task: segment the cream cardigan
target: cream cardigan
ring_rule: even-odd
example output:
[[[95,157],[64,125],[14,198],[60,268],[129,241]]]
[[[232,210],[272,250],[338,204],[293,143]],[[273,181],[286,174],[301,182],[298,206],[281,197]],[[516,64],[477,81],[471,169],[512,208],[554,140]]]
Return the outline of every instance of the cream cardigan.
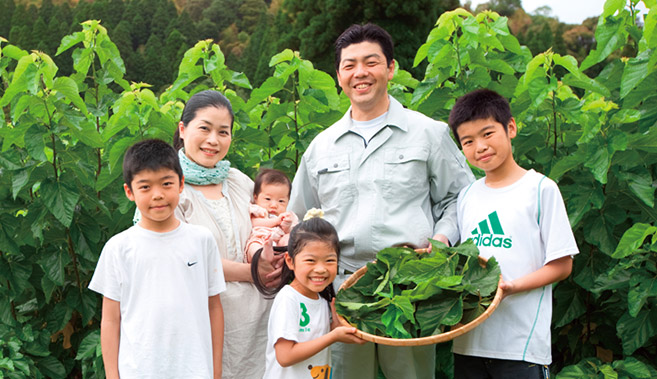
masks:
[[[264,299],[251,282],[226,282],[227,290],[220,295],[224,313],[224,323],[223,378],[260,378],[264,375],[265,361],[264,357],[267,339],[267,326],[271,301]],[[225,237],[219,224],[219,218],[213,214],[213,209],[201,193],[187,185],[181,194],[176,216],[181,220],[187,223],[206,226],[214,235],[222,258],[238,262],[245,262],[244,247],[251,230],[251,224],[248,206],[252,198],[253,188],[253,181],[239,170],[231,168],[222,190],[223,195],[227,198],[231,211],[231,217],[237,248],[235,252],[228,251]]]

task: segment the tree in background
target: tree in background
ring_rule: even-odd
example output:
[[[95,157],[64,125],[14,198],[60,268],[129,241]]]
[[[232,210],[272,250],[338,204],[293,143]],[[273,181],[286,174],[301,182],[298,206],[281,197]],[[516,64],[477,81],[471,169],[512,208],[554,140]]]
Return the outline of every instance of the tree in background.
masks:
[[[144,63],[143,82],[153,85],[153,92],[159,93],[170,80],[168,61],[162,59],[164,48],[162,41],[156,34],[151,34],[148,41],[145,46]]]
[[[0,36],[9,36],[12,25],[17,25],[12,23],[12,16],[14,12],[15,5],[13,0],[0,0]]]
[[[194,23],[189,14],[184,8],[177,17],[173,18],[167,26],[165,33],[168,36],[174,29],[181,33],[184,37],[187,44],[191,46],[200,39],[197,36],[197,32],[195,28]]]
[[[167,57],[173,57],[173,59],[169,59],[162,64],[167,65],[165,69],[168,76],[166,83],[169,83],[173,81],[177,75],[177,67],[183,56],[184,52],[188,50],[190,46],[186,42],[185,36],[176,29],[173,29],[168,35],[166,41],[165,39],[163,54]]]
[[[220,45],[230,66],[240,67],[255,85],[259,85],[273,73],[269,63],[270,57],[287,48],[297,50],[318,68],[334,75],[334,39],[352,23],[374,22],[387,29],[397,43],[395,55],[401,67],[407,69],[416,76],[422,75],[425,64],[412,68],[412,57],[433,25],[439,14],[459,6],[459,0],[417,0],[402,2],[363,2],[355,4],[346,0],[188,0],[175,3],[170,0],[111,0],[79,1],[72,7],[66,2],[43,0],[38,8],[23,0],[0,0],[0,35],[21,48],[42,50],[50,55],[61,70],[70,71],[71,56],[55,56],[55,50],[63,36],[80,30],[80,22],[89,19],[100,19],[115,40],[127,67],[126,80],[138,82],[145,81],[146,46],[152,35],[157,35],[164,50],[160,55],[164,77],[170,78],[176,75],[176,61],[180,58],[179,37],[177,33],[168,41],[174,30],[182,35],[186,47],[193,46],[198,40],[211,39]],[[507,16],[510,31],[535,54],[551,49],[561,54],[571,53],[581,62],[594,44],[595,21],[576,26],[562,23],[552,17],[550,8],[538,9],[530,16],[523,10],[519,0],[492,0],[477,7],[477,10],[491,9]]]
[[[34,20],[30,15],[25,6],[21,4],[15,7],[11,17],[11,30],[9,31],[9,35],[17,46],[27,48],[35,48],[31,40],[31,32]]]
[[[595,42],[594,34],[595,26],[597,22],[597,18],[593,17],[585,20],[581,25],[577,25],[564,32],[563,39],[567,54],[577,57],[580,62],[594,46]]]
[[[239,8],[239,17],[237,21],[237,25],[240,30],[252,35],[257,26],[262,14],[266,12],[267,6],[264,0],[243,0],[243,1]]]
[[[117,26],[121,22],[125,9],[125,2],[122,0],[109,0],[109,4],[107,6],[107,12],[103,16],[103,22],[108,28],[112,28]]]
[[[216,36],[218,36],[220,31],[222,31],[238,20],[238,11],[243,0],[212,0],[209,7],[202,12],[203,18],[212,23],[216,31]]]
[[[47,39],[48,26],[46,22],[42,16],[39,16],[36,20],[33,26],[32,31],[31,39],[32,43],[36,43],[36,49],[42,51],[48,51],[48,37]]]
[[[158,4],[152,19],[151,18],[150,25],[151,35],[156,34],[161,40],[167,37],[166,32],[169,24],[173,22],[178,16],[177,11],[172,1],[160,1]]]
[[[500,15],[508,17],[513,15],[517,10],[522,9],[521,0],[490,0],[486,3],[479,4],[476,10],[478,12],[488,9],[488,10],[492,10],[500,14]]]
[[[222,47],[222,51],[224,51],[226,55],[226,63],[232,66],[239,65],[243,52],[249,41],[249,37],[247,33],[243,31],[240,31],[236,24],[233,23],[220,32],[219,39],[220,39],[219,43]]]
[[[52,2],[52,0],[41,0],[41,3],[39,9],[39,16],[43,18],[45,23],[49,22],[54,10],[54,6]]]
[[[549,50],[561,54],[572,54],[580,63],[586,57],[594,44],[593,34],[598,17],[592,18],[594,21],[592,27],[586,26],[586,20],[581,26],[565,24],[552,15],[552,9],[548,6],[539,7],[530,15],[525,12],[521,5],[521,0],[491,0],[476,6],[476,13],[486,10],[491,10],[509,18],[508,24],[511,31],[518,39],[521,44],[526,45],[535,55]],[[471,6],[468,1],[466,7]],[[571,32],[572,28],[577,30]]]
[[[248,75],[254,85],[261,85],[270,74],[271,70],[268,62],[262,57],[270,57],[274,55],[276,51],[277,36],[272,32],[275,18],[270,12],[263,12],[260,17],[259,21],[251,36],[242,56],[241,63],[242,70]]]
[[[212,0],[189,0],[185,8],[185,9],[189,14],[191,18],[194,22],[198,22],[202,19],[203,15],[203,11],[209,8]]]
[[[278,51],[285,47],[300,51],[304,58],[312,61],[317,68],[329,72],[335,72],[333,43],[339,34],[352,24],[371,22],[379,25],[387,30],[396,42],[395,56],[402,68],[411,69],[415,52],[423,42],[422,36],[427,34],[433,26],[437,17],[444,12],[461,6],[458,0],[419,0],[399,2],[354,2],[347,0],[328,1],[324,0],[313,1],[309,0],[287,0],[283,3],[272,33],[279,37]]]

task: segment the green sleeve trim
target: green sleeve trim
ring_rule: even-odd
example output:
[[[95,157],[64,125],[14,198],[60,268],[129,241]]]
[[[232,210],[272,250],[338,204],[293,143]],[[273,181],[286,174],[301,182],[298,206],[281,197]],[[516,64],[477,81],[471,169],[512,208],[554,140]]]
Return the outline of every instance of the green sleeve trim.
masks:
[[[476,181],[471,183],[470,183],[468,187],[467,188],[464,193],[463,198],[465,198],[465,197],[472,186]]]
[[[541,295],[533,324],[530,332],[527,339],[525,347],[523,352],[523,356],[522,361],[526,360],[526,355],[529,344],[534,332],[536,324],[537,324],[542,302],[545,292],[545,286],[543,286]]]
[[[539,182],[538,185],[538,196],[537,194],[538,202],[538,210],[537,223],[540,227],[541,208],[541,185],[546,176],[543,176]]]

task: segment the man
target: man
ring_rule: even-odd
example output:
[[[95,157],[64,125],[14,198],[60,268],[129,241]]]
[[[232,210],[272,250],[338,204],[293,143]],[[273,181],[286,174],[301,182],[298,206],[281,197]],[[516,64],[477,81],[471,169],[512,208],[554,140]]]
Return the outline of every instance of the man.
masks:
[[[387,93],[387,85],[394,75],[393,44],[390,35],[377,25],[351,25],[336,41],[336,68],[339,85],[350,99],[351,106],[343,118],[317,136],[306,151],[293,182],[289,209],[301,216],[310,208],[321,208],[325,213],[325,218],[335,226],[339,235],[341,247],[340,267],[334,284],[336,288],[353,272],[375,258],[376,251],[398,244],[428,247],[428,237],[448,244],[459,240],[456,217],[456,199],[460,189],[475,180],[464,158],[450,137],[447,125],[405,108]],[[377,362],[387,378],[433,378],[435,369],[435,346],[393,347],[368,343],[363,346],[336,344],[333,350],[333,378],[377,378]]]

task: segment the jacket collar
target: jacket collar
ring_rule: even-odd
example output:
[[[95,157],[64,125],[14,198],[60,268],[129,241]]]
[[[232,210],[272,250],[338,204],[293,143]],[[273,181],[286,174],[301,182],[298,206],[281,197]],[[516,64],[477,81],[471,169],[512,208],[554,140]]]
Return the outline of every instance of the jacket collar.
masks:
[[[386,126],[390,126],[395,127],[404,132],[408,131],[407,119],[402,104],[390,95],[388,95],[389,103],[388,113],[386,119]],[[352,107],[350,106],[344,116],[334,124],[336,131],[336,141],[346,134],[350,132],[353,126],[351,115],[351,111]]]

